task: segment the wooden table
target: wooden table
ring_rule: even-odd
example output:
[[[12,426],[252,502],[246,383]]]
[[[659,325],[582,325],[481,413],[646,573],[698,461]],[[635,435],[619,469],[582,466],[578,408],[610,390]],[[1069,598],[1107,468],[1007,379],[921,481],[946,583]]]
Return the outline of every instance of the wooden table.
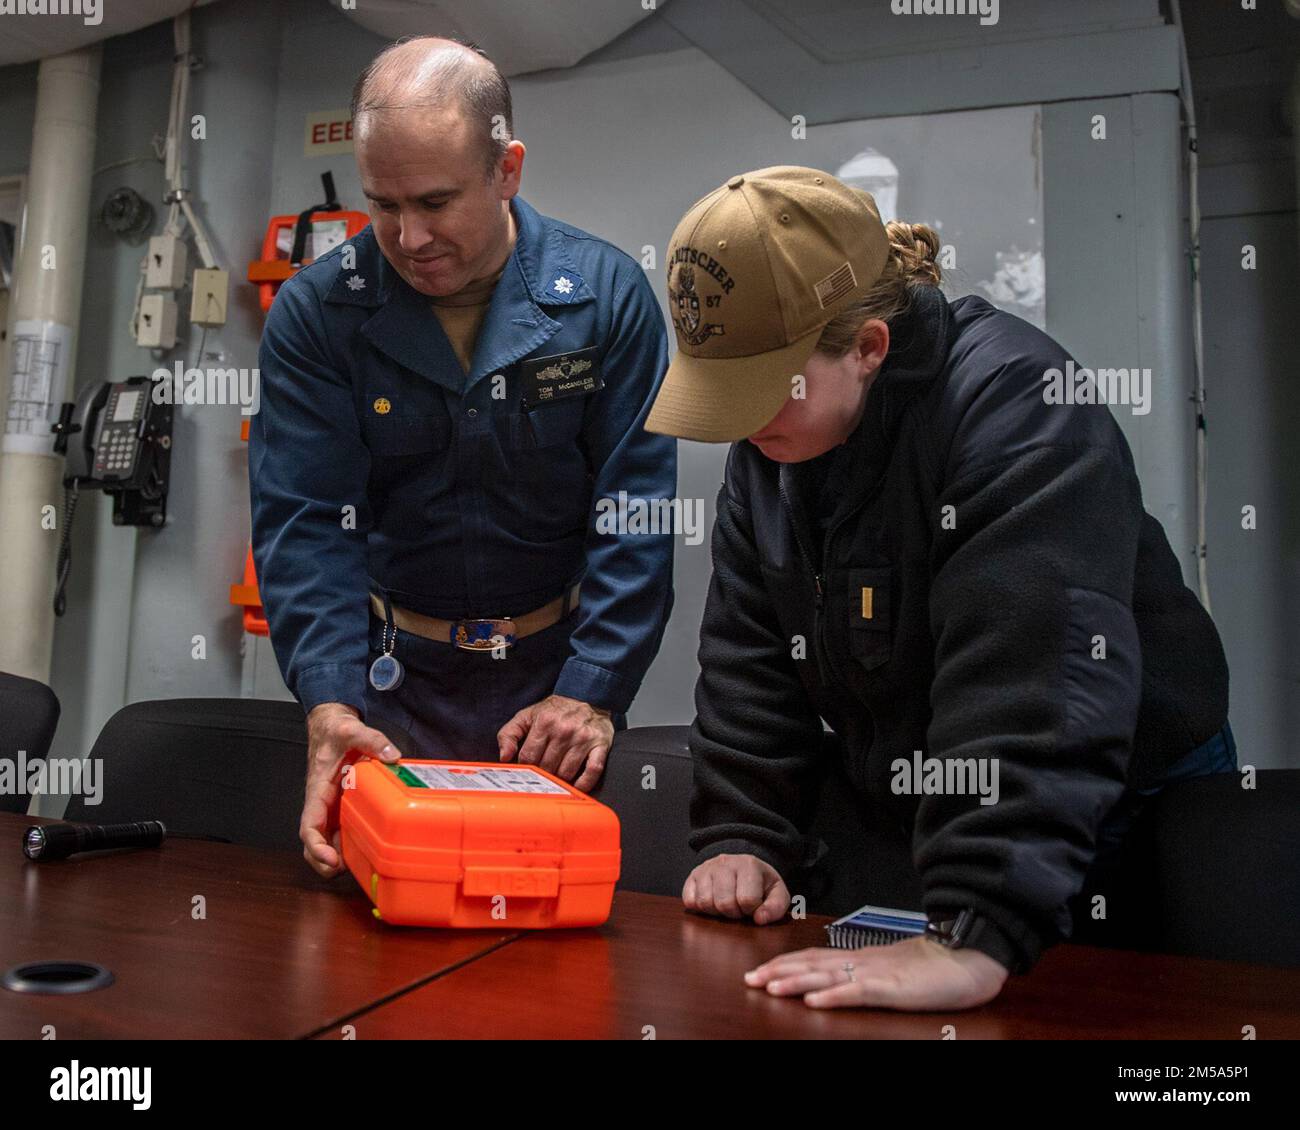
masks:
[[[744,986],[742,972],[783,951],[822,944],[824,917],[760,928],[684,914],[678,899],[619,892],[610,921],[600,929],[530,933],[401,929],[375,922],[367,898],[350,878],[319,880],[298,855],[174,838],[157,850],[94,854],[52,864],[30,864],[19,851],[20,832],[35,819],[0,813],[0,841],[12,845],[0,870],[0,968],[51,957],[95,961],[114,971],[116,983],[103,991],[63,997],[0,992],[0,1038],[38,1039],[50,1023],[60,1038],[117,1037],[339,1038],[349,1023],[358,1038],[838,1038],[939,1039],[950,1024],[958,1038],[1241,1038],[1243,1025],[1253,1025],[1260,1039],[1300,1037],[1300,971],[1074,946],[1051,949],[1031,975],[1012,979],[996,1001],[978,1010],[951,1014],[907,1014],[863,1010],[824,1012]],[[192,915],[196,895],[206,900],[206,919]]]
[[[870,1010],[814,1011],[797,999],[771,997],[742,983],[743,972],[784,951],[825,944],[822,918],[761,927],[685,914],[676,899],[619,892],[610,921],[599,930],[532,933],[352,1020],[358,1038],[507,1038],[645,1039],[652,1028],[654,1038],[941,1039],[948,1024],[958,1039],[1242,1039],[1242,1025],[1253,1024],[1259,1038],[1300,1038],[1300,971],[1070,945],[1050,949],[1030,976],[1012,978],[995,1002],[970,1012],[915,1014]]]
[[[117,980],[107,989],[67,996],[23,994],[0,989],[0,1038],[41,1039],[43,1026],[54,1024],[58,1038],[292,1038],[342,1024],[349,1015],[415,987],[512,939],[512,931],[402,931],[383,927],[372,917],[368,900],[350,876],[331,881],[318,878],[299,854],[172,838],[159,849],[93,853],[54,863],[31,863],[20,853],[21,832],[38,819],[0,812],[0,844],[7,845],[0,868],[0,971],[30,960],[69,959],[96,962],[111,970]],[[195,897],[204,899],[206,918],[194,917]]]

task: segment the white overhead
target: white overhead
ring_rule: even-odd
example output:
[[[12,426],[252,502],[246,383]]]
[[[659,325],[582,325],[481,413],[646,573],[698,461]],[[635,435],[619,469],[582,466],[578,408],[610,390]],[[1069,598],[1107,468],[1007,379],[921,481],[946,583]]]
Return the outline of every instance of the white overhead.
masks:
[[[0,37],[0,66],[24,63],[67,52],[171,18],[192,5],[192,0],[20,0],[9,0],[14,11],[1,17],[3,33]],[[50,7],[61,13],[66,9],[72,14],[49,14]],[[199,6],[212,0],[198,0]],[[99,21],[88,23],[87,18]]]
[[[358,0],[354,8],[343,8],[340,0],[329,0],[345,14],[369,30],[390,39],[423,34],[451,36],[476,43],[507,76],[546,69],[568,67],[602,47],[652,13],[636,0],[546,0],[543,4],[532,0]]]
[[[651,14],[638,0],[358,0],[353,8],[344,8],[341,0],[319,0],[330,3],[360,25],[385,38],[396,39],[407,35],[430,34],[452,36],[477,43],[507,75],[571,66]],[[4,15],[0,46],[0,66],[23,63],[70,51],[168,19],[192,5],[193,0],[8,0],[15,9],[31,7],[42,10]],[[82,13],[51,15],[43,9],[52,8]],[[200,6],[214,0],[197,0]],[[661,8],[668,0],[657,0]]]

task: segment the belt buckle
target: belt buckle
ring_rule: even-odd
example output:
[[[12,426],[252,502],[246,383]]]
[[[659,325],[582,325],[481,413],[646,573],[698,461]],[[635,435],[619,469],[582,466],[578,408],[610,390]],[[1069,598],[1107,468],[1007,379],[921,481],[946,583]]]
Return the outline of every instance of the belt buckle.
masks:
[[[501,646],[509,648],[516,642],[516,634],[514,622],[508,618],[480,618],[453,621],[451,627],[451,642],[460,649],[474,651],[489,651]]]

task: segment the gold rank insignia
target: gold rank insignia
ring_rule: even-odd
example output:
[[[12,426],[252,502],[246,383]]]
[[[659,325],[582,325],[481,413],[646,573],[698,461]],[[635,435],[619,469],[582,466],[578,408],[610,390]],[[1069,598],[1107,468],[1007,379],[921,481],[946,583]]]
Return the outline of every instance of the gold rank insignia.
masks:
[[[864,619],[873,619],[873,587],[864,586],[861,590],[861,614]]]
[[[374,401],[373,406],[374,411],[378,414],[388,414],[391,409],[391,403],[387,398],[379,397]]]

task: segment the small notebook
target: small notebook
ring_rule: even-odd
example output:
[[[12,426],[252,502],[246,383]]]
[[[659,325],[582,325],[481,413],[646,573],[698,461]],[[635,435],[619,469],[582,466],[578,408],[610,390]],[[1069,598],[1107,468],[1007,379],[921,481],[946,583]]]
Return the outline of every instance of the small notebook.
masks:
[[[826,926],[830,947],[835,948],[858,948],[871,945],[886,945],[924,933],[927,921],[926,914],[866,905]]]

